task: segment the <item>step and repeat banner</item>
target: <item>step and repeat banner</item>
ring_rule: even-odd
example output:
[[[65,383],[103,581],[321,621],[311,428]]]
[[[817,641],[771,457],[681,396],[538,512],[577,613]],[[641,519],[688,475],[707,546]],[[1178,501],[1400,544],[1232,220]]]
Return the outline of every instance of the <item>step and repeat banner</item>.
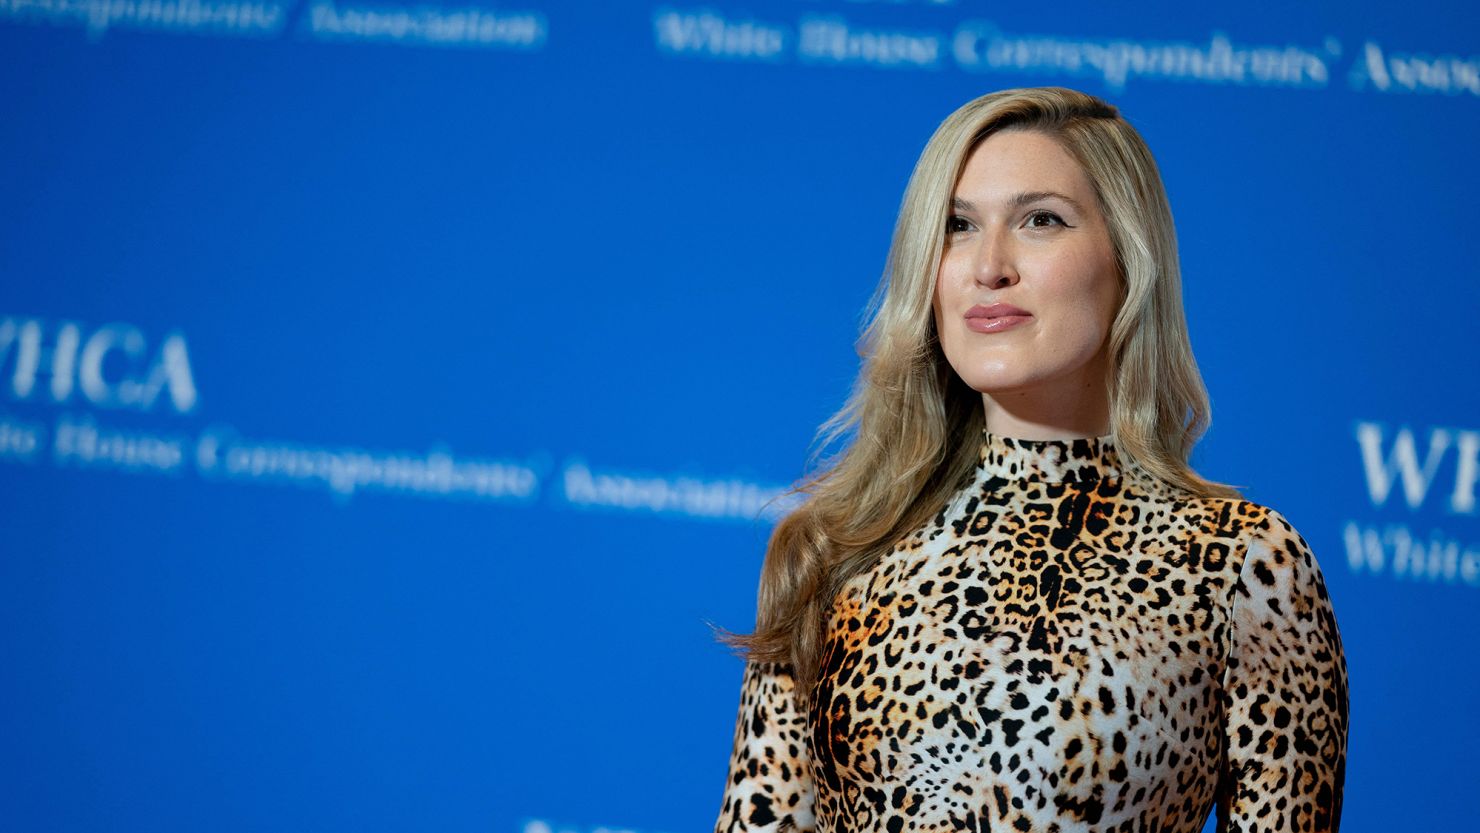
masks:
[[[1311,543],[1326,574],[1349,657],[1352,722],[1344,830],[1471,830],[1479,743],[1480,427],[1480,246],[1474,207],[1480,187],[1480,15],[1471,3],[1300,4],[1270,15],[1234,4],[1124,9],[1113,4],[807,0],[649,4],[352,0],[0,0],[0,829],[19,831],[462,831],[469,833],[676,833],[712,827],[727,770],[742,664],[713,640],[709,624],[748,630],[767,533],[790,504],[772,499],[805,472],[816,427],[843,402],[858,366],[854,345],[912,163],[937,124],[962,102],[998,88],[1061,84],[1107,97],[1140,129],[1160,161],[1177,221],[1192,338],[1213,400],[1214,426],[1193,457],[1198,470],[1284,512]]]

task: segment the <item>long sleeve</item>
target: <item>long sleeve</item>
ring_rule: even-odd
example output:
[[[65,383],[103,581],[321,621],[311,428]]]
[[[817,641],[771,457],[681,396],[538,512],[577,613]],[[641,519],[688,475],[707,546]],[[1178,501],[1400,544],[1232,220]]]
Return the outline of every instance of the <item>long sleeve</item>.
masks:
[[[806,722],[795,701],[792,674],[787,666],[772,663],[746,662],[729,771],[715,833],[771,831],[778,833],[810,833],[814,830],[813,787],[807,747]]]
[[[1228,653],[1221,696],[1224,709],[1224,761],[1217,805],[1219,833],[1261,833],[1265,831],[1304,831],[1334,833],[1340,826],[1348,732],[1348,679],[1344,653],[1335,615],[1319,564],[1305,540],[1280,513],[1266,508],[1267,516],[1252,532],[1233,594]]]

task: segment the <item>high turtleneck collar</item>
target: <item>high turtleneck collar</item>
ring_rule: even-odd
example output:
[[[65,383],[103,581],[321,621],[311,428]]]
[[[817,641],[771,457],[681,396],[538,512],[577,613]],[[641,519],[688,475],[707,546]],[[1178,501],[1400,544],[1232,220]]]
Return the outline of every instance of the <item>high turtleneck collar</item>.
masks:
[[[1011,481],[1062,482],[1084,483],[1121,476],[1126,467],[1117,453],[1111,435],[1089,438],[1042,440],[1018,439],[994,434],[984,429],[981,435],[978,474],[981,479],[996,477]]]

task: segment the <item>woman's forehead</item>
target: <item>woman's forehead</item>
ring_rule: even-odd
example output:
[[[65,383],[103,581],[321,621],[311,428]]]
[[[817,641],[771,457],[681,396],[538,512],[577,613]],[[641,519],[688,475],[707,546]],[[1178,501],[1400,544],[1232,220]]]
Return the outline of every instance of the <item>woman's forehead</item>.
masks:
[[[1038,131],[1014,130],[993,134],[977,144],[969,153],[956,184],[956,192],[975,191],[984,197],[991,195],[1001,197],[1026,191],[1052,191],[1071,194],[1085,191],[1091,186],[1082,168],[1057,140]]]

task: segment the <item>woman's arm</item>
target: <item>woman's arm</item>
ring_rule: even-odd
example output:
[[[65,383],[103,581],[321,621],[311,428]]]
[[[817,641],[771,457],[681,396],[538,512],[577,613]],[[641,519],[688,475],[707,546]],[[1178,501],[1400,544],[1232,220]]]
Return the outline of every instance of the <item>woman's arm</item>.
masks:
[[[1348,728],[1348,678],[1342,642],[1321,570],[1305,539],[1275,510],[1262,508],[1268,514],[1252,533],[1233,596],[1229,653],[1223,688],[1225,758],[1217,809],[1219,831],[1304,831],[1334,833],[1340,827]]]
[[[807,749],[806,722],[795,701],[792,676],[788,667],[772,663],[746,662],[729,772],[715,833],[763,831],[806,833],[814,832],[813,795],[810,762]]]

